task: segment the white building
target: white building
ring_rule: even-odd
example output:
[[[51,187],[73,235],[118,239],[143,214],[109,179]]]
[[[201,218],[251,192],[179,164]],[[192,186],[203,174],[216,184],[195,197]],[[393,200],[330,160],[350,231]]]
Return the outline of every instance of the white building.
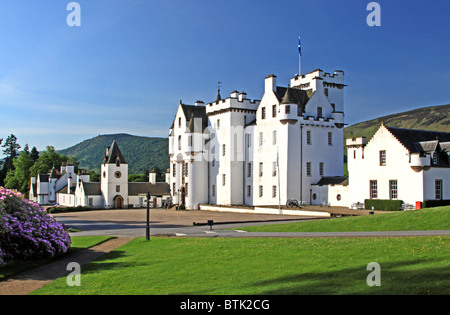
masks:
[[[77,180],[78,176],[84,176],[84,172],[80,170],[79,174],[75,174],[74,165],[69,162],[65,165],[62,165],[60,171],[57,171],[54,166],[49,173],[45,174],[40,174],[37,176],[32,176],[31,178],[29,196],[30,200],[40,204],[55,204],[57,197],[57,192],[61,189],[66,186],[68,182],[72,182]]]
[[[450,133],[387,127],[383,123],[368,143],[364,137],[355,138],[346,140],[348,156],[349,185],[348,198],[349,206],[358,202],[363,204],[365,199],[386,199],[401,200],[405,203],[413,205],[417,202],[423,202],[427,200],[450,200]]]
[[[341,70],[330,74],[318,69],[310,73],[292,78],[289,87],[281,87],[276,84],[277,79],[275,75],[269,75],[265,80],[265,91],[261,100],[250,100],[244,92],[233,91],[228,98],[222,99],[219,92],[215,101],[206,105],[199,101],[192,105],[179,104],[169,135],[170,175],[170,184],[173,202],[195,210],[199,204],[243,205],[274,205],[285,204],[287,200],[292,199],[308,204],[317,202],[313,199],[312,186],[324,178],[343,177],[343,142],[344,108],[343,91],[344,85],[344,74]]]
[[[150,201],[153,207],[160,207],[166,202],[170,201],[170,196],[169,185],[165,182],[156,182],[156,174],[152,171],[149,175],[149,182],[128,182],[128,165],[123,156],[116,141],[113,141],[112,145],[106,148],[105,156],[101,166],[101,178],[100,182],[90,182],[90,175],[82,171],[75,174],[73,165],[69,165],[61,167],[61,172],[57,172],[54,167],[50,174],[41,174],[36,178],[31,178],[30,193],[30,199],[41,204],[52,204],[64,206],[88,206],[96,208],[113,208],[142,207],[146,205],[147,197],[147,193],[150,193]]]

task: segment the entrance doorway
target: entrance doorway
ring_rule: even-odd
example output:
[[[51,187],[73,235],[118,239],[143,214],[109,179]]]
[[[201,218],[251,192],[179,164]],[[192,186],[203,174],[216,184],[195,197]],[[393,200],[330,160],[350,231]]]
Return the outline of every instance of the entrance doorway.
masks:
[[[122,196],[118,195],[116,196],[115,196],[113,200],[114,202],[114,208],[118,209],[122,209],[124,206],[124,200]]]

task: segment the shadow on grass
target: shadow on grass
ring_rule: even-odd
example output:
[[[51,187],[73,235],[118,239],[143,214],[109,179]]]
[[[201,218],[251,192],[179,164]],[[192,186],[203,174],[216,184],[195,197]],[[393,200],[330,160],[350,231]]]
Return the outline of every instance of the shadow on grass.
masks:
[[[419,260],[415,261],[409,261],[386,263],[381,263],[381,286],[369,286],[366,279],[373,270],[366,270],[366,264],[358,267],[337,269],[323,272],[312,272],[300,273],[238,285],[234,288],[230,288],[230,292],[225,292],[216,286],[209,291],[205,290],[172,293],[178,295],[238,294],[283,295],[401,295],[446,295],[450,293],[450,266],[442,266],[442,260]]]
[[[410,261],[386,263],[380,263],[380,272],[381,286],[369,286],[366,279],[373,270],[366,270],[366,266],[336,270],[318,273],[302,273],[256,282],[251,285],[256,288],[263,288],[260,294],[275,295],[298,294],[321,294],[325,295],[342,294],[411,294],[415,295],[432,294],[450,294],[450,268],[446,266],[431,267],[434,263],[442,264],[441,260],[420,260],[416,261]]]

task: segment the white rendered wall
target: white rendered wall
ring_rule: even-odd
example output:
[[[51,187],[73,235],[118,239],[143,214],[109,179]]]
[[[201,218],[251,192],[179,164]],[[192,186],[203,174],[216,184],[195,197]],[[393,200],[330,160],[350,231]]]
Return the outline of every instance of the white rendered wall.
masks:
[[[377,199],[390,199],[389,180],[397,180],[398,186],[398,200],[402,200],[406,203],[414,204],[415,202],[424,200],[424,192],[423,171],[415,172],[411,167],[409,160],[409,151],[398,142],[383,125],[375,134],[362,151],[361,147],[357,149],[352,148],[348,150],[349,191],[349,207],[352,203],[359,202],[363,203],[365,199],[370,199],[370,180],[377,180]],[[380,166],[380,150],[386,150],[386,166]],[[356,158],[354,158],[353,151],[356,150]]]

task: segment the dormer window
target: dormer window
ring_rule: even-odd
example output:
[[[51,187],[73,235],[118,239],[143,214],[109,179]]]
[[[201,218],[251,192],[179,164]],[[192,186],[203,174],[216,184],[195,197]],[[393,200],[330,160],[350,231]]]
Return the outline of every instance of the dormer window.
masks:
[[[432,161],[434,165],[437,165],[438,163],[438,156],[437,152],[433,152],[432,155]]]
[[[285,108],[285,114],[290,114],[290,105],[286,105]]]

